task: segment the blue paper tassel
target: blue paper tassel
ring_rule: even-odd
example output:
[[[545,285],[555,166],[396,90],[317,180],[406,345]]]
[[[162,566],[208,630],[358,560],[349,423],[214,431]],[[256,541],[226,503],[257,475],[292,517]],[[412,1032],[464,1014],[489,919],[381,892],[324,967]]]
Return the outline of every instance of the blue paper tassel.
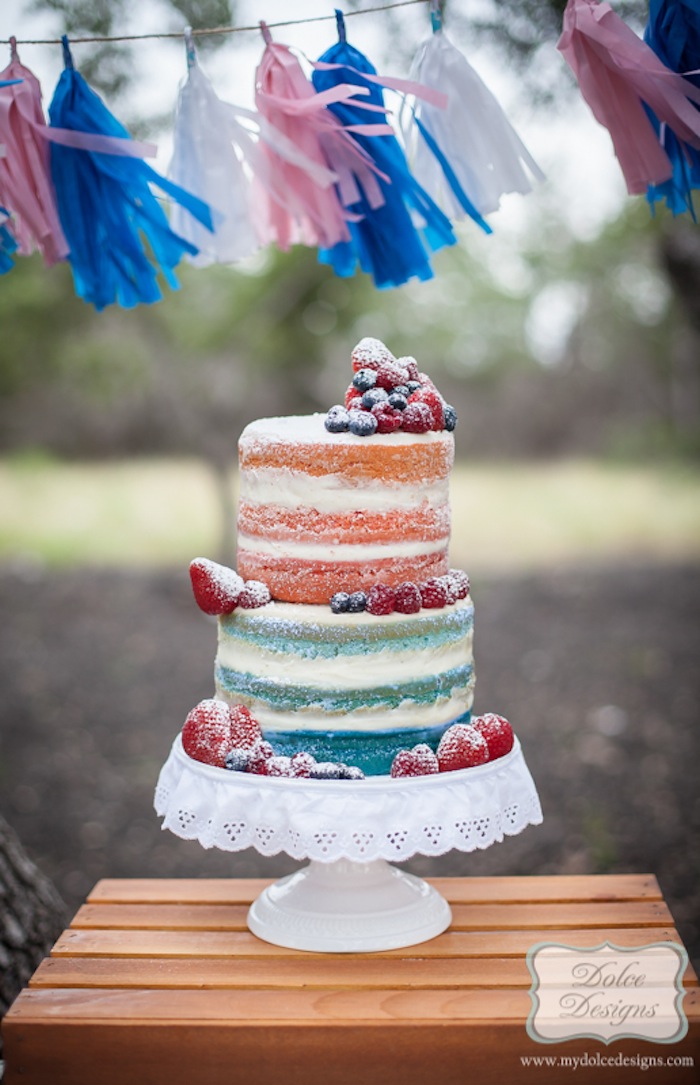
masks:
[[[366,136],[354,132],[353,137],[383,173],[390,177],[390,184],[377,177],[386,203],[373,210],[365,196],[348,210],[361,218],[348,224],[352,240],[319,251],[319,261],[332,265],[338,275],[351,276],[358,266],[373,276],[376,287],[383,288],[401,285],[411,279],[427,280],[433,276],[428,253],[457,242],[451,223],[411,174],[398,140],[392,135]],[[320,62],[342,66],[333,71],[315,70],[312,76],[314,87],[320,92],[341,83],[348,83],[366,87],[370,93],[359,100],[383,107],[383,93],[378,85],[363,78],[361,72],[376,76],[376,71],[364,55],[347,43],[340,13],[336,12],[341,39],[321,56]],[[368,113],[350,101],[328,106],[344,126],[368,123]],[[414,218],[420,223],[417,229]]]
[[[188,210],[209,229],[214,228],[208,206],[156,172],[142,158],[78,149],[51,143],[51,171],[60,219],[70,250],[69,257],[77,294],[100,310],[115,302],[126,308],[159,300],[162,295],[156,279],[160,270],[172,289],[178,286],[173,270],[185,253],[195,254],[198,250],[171,230],[163,209],[150,190],[152,183]],[[124,139],[131,137],[73,66],[66,38],[63,39],[65,68],[60,77],[49,110],[50,126]]]
[[[700,5],[697,0],[650,0],[649,19],[644,36],[646,42],[666,66],[682,75],[700,88],[700,75],[696,74],[700,66]],[[664,200],[674,215],[689,211],[695,221],[691,190],[700,188],[700,152],[681,140],[666,126],[663,131],[653,111],[648,111],[673,167],[673,175],[669,180],[657,185],[650,185],[647,191],[647,198],[652,207],[657,201]]]
[[[11,231],[6,224],[10,216],[8,211],[4,208],[0,206],[0,275],[8,272],[13,268],[14,263],[11,257],[13,253],[17,250],[18,244]]]

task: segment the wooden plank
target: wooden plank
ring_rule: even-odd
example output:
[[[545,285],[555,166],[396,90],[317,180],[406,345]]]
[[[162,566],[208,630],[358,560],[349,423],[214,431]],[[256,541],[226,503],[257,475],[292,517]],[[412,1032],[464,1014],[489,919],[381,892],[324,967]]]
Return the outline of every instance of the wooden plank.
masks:
[[[531,976],[524,957],[502,958],[379,958],[368,955],[319,956],[308,953],[304,958],[167,959],[161,958],[46,958],[29,982],[32,988],[221,988],[274,987],[339,988],[351,986],[359,988],[380,987],[429,989],[435,987],[488,988],[531,988]],[[683,980],[686,989],[698,985],[698,978],[689,965]]]
[[[548,927],[553,929],[619,927],[654,927],[674,923],[668,907],[663,901],[626,902],[536,903],[453,904],[451,930],[485,930],[527,929]],[[153,905],[149,904],[86,904],[79,909],[71,924],[72,929],[136,929],[240,931],[246,929],[247,907],[242,905],[176,904]]]
[[[305,951],[288,950],[264,942],[246,931],[174,931],[68,930],[60,936],[52,951],[52,956],[122,957],[258,957],[265,956],[306,957]],[[385,951],[371,957],[510,957],[523,955],[536,943],[542,941],[562,941],[562,928],[532,929],[525,931],[448,931],[419,946]],[[655,941],[682,941],[673,927],[620,928],[565,929],[566,944],[589,947],[608,941],[621,946],[640,946]]]
[[[623,874],[619,875],[566,875],[505,877],[433,878],[426,879],[452,903],[513,901],[524,902],[610,900],[662,900],[662,895],[656,877],[650,874]],[[89,903],[145,903],[249,904],[271,883],[271,879],[105,879],[98,882],[87,898]]]

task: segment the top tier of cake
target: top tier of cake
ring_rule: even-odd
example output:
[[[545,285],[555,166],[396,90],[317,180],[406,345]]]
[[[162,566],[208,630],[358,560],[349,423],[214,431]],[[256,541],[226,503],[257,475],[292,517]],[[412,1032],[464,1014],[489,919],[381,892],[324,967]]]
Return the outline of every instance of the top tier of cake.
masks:
[[[404,581],[420,582],[447,573],[450,520],[448,484],[455,446],[451,432],[373,434],[370,440],[348,432],[330,434],[324,426],[324,414],[260,419],[247,426],[239,439],[240,493],[238,521],[238,571],[244,578],[265,582],[276,600],[299,603],[327,603],[337,591],[366,591],[379,581],[394,586]]]

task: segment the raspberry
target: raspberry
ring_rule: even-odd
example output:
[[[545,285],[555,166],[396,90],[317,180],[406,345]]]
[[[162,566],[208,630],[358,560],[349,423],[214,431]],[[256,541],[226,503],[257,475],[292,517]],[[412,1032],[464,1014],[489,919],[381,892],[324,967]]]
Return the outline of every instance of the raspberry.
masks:
[[[367,594],[366,603],[366,611],[375,615],[387,615],[393,612],[395,608],[395,592],[390,586],[380,583],[373,586]]]
[[[352,352],[352,365],[355,372],[363,368],[378,370],[383,363],[391,363],[395,361],[394,356],[380,340],[366,336],[356,346]]]
[[[381,402],[372,407],[372,414],[377,418],[377,432],[382,433],[389,433],[399,429],[402,423],[402,415],[400,410],[395,410],[386,402]]]
[[[359,407],[361,403],[361,395],[355,387],[354,384],[351,384],[346,391],[344,398],[344,405],[346,410],[355,409]]]
[[[272,777],[290,777],[294,775],[291,763],[291,758],[279,755],[268,759],[266,763],[266,775]]]
[[[348,410],[344,407],[340,405],[335,405],[329,409],[324,424],[326,429],[330,432],[343,432],[347,430],[349,422]]]
[[[406,370],[408,374],[408,379],[412,381],[419,381],[419,373],[416,360],[411,356],[397,358],[397,364]]]
[[[456,591],[458,599],[463,599],[468,596],[470,589],[470,580],[468,575],[463,570],[455,569],[450,569],[447,575],[452,581]]]
[[[421,603],[424,608],[440,608],[447,605],[447,589],[441,578],[432,578],[420,584]]]
[[[309,778],[312,769],[316,766],[316,759],[310,754],[306,752],[298,752],[292,756],[291,761],[292,775],[301,778]]]
[[[235,744],[232,737],[232,724],[228,705],[216,699],[208,699],[200,702],[188,714],[182,729],[182,742],[185,752],[193,759],[206,764],[225,767],[226,757]]]
[[[253,716],[248,708],[241,704],[228,707],[231,724],[231,732],[234,746],[250,750],[263,738],[259,723]]]
[[[410,400],[402,415],[402,429],[407,432],[416,433],[423,433],[427,432],[431,429],[433,421],[432,413],[428,405],[422,402],[411,402]]]
[[[244,584],[242,578],[233,570],[206,558],[196,558],[190,563],[189,570],[194,595],[197,603],[201,610],[210,615],[221,615],[230,613],[237,607]]]
[[[255,745],[251,752],[248,767],[248,772],[254,774],[263,775],[267,775],[267,762],[275,755],[269,742],[262,740]]]
[[[409,614],[418,612],[421,608],[421,594],[417,585],[412,582],[403,582],[396,587],[395,592],[395,596],[394,609],[400,613]]]
[[[392,777],[407,776],[417,776],[438,773],[439,769],[438,760],[435,754],[427,744],[419,744],[409,750],[403,749],[398,752],[393,761],[390,772]]]
[[[453,605],[459,599],[457,586],[453,581],[449,574],[445,575],[437,578],[444,587],[446,595],[446,605]]]
[[[489,760],[494,760],[503,756],[510,752],[514,743],[514,736],[512,726],[506,718],[492,713],[487,713],[482,716],[474,718],[471,722],[473,727],[482,735],[488,745]]]
[[[369,436],[376,432],[377,426],[377,421],[374,415],[367,411],[356,409],[352,409],[349,413],[350,420],[349,425],[350,432],[360,437],[364,437]]]
[[[407,371],[396,363],[385,363],[376,371],[376,385],[381,388],[389,392],[395,387],[404,384],[408,378]]]
[[[454,724],[443,734],[437,750],[437,757],[440,772],[451,771],[483,764],[489,760],[489,748],[483,736],[472,726],[465,724]]]
[[[244,609],[255,609],[267,605],[271,600],[271,595],[267,585],[260,581],[254,580],[248,580],[245,584],[238,601],[239,606]]]
[[[409,406],[415,403],[423,403],[427,405],[430,411],[431,417],[430,429],[434,431],[442,431],[445,425],[445,419],[444,402],[441,396],[434,387],[421,387],[410,395],[408,402]]]
[[[365,368],[357,371],[352,381],[352,386],[361,394],[373,388],[377,382],[377,372],[371,369]]]

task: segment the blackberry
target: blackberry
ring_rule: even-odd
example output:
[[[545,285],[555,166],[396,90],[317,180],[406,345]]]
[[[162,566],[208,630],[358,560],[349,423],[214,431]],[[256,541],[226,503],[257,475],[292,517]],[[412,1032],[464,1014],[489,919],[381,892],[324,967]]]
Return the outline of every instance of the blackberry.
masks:
[[[341,763],[342,772],[341,779],[348,780],[356,780],[366,778],[364,773],[358,766],[349,766]]]
[[[361,591],[357,591],[350,594],[348,602],[347,611],[351,613],[357,613],[365,610],[366,602],[366,594]]]
[[[225,761],[225,768],[231,771],[247,772],[251,751],[239,748],[233,748],[227,755]]]
[[[408,404],[407,396],[395,389],[389,396],[388,403],[393,409],[402,411],[405,410]]]
[[[342,767],[340,763],[326,762],[320,762],[310,769],[309,778],[314,779],[324,779],[337,780],[342,778]]]
[[[351,383],[359,392],[363,393],[368,391],[376,385],[377,376],[375,370],[364,368],[356,372]]]
[[[444,429],[451,432],[456,428],[457,420],[457,415],[454,407],[448,404],[445,404],[444,409]]]
[[[339,614],[347,611],[350,599],[350,594],[341,591],[334,594],[330,601],[330,606],[333,613]]]
[[[327,431],[334,433],[344,432],[348,430],[350,418],[349,413],[343,405],[335,405],[329,409],[324,423]]]
[[[372,435],[376,432],[377,426],[377,419],[369,411],[355,410],[349,411],[349,431],[355,435],[363,437]]]
[[[371,410],[376,404],[388,401],[388,394],[386,390],[382,388],[373,388],[363,394],[362,399],[362,406],[367,410]]]

